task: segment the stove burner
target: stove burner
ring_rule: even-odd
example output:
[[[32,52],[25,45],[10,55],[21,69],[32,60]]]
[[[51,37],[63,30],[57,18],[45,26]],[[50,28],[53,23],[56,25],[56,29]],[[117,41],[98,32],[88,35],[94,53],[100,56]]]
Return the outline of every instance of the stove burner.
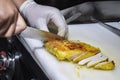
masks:
[[[15,53],[17,53],[16,51],[14,54],[9,52],[1,51],[0,54],[0,79],[3,80],[12,80],[13,74],[14,76],[15,68],[15,60],[19,58],[19,55]]]

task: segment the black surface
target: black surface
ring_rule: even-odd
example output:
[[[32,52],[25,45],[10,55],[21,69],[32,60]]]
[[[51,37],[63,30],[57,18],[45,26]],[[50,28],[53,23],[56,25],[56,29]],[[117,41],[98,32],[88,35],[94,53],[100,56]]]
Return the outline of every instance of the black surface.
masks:
[[[53,6],[59,9],[64,9],[72,6],[86,2],[90,2],[101,1],[110,1],[108,0],[35,0],[37,3],[45,5]]]
[[[18,37],[13,37],[12,45],[9,44],[7,40],[8,39],[2,38],[0,38],[0,51],[12,52],[12,54],[16,54],[21,56],[18,58],[16,58],[15,63],[15,72],[12,80],[48,80],[48,79],[41,69],[32,58],[31,56],[25,48],[17,38]],[[0,80],[2,80],[1,77]],[[8,79],[3,79],[6,80]]]

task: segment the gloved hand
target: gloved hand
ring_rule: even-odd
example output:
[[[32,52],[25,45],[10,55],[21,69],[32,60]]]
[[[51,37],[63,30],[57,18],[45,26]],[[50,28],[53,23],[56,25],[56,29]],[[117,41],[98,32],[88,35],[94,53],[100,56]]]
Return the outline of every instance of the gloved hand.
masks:
[[[74,21],[78,21],[76,22],[80,21],[83,21],[88,19],[91,18],[92,14],[93,15],[94,10],[93,3],[89,2],[87,2],[85,3],[79,4],[66,9],[61,10],[61,12],[64,16],[66,20],[67,23],[73,22]]]
[[[64,36],[66,34],[67,30],[67,26],[65,20],[63,16],[58,9],[57,9],[53,7],[40,5],[36,3],[32,0],[28,0],[24,2],[21,6],[19,10],[20,10],[20,13],[22,13],[24,17],[28,22],[29,25],[33,27],[37,27],[37,28],[42,30],[49,31],[48,26],[47,26],[49,22],[51,22],[55,24],[58,28],[58,32],[57,34],[61,36]]]

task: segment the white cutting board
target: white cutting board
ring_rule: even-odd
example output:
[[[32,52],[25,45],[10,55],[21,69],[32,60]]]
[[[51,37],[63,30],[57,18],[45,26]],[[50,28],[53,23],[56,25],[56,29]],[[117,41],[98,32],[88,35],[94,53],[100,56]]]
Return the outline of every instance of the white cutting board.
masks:
[[[100,25],[98,24],[77,24],[75,25],[70,25],[68,26],[69,32],[69,37],[68,35],[69,40],[79,40],[100,48],[103,54],[107,56],[115,61],[116,66],[114,70],[108,71],[97,70],[90,68],[89,69],[84,66],[82,67],[75,64],[74,64],[67,62],[61,61],[61,62],[56,59],[56,57],[47,52],[44,48],[41,48],[41,43],[40,41],[27,38],[24,38],[27,43],[33,51],[34,52],[30,53],[35,60],[38,64],[43,70],[50,80],[120,80],[120,37],[117,36]]]

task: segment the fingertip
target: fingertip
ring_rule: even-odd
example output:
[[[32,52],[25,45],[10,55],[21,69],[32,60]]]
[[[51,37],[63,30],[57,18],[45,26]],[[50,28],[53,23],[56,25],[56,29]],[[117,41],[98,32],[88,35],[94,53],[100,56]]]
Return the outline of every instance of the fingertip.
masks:
[[[66,37],[68,34],[68,28],[66,27],[63,29],[59,29],[58,31],[58,35],[64,37]]]
[[[52,20],[52,21],[56,26],[57,28],[58,26],[58,33],[57,34],[63,37],[64,37],[66,33],[68,30],[66,29],[68,29],[65,19],[62,15],[59,15],[55,16]]]

